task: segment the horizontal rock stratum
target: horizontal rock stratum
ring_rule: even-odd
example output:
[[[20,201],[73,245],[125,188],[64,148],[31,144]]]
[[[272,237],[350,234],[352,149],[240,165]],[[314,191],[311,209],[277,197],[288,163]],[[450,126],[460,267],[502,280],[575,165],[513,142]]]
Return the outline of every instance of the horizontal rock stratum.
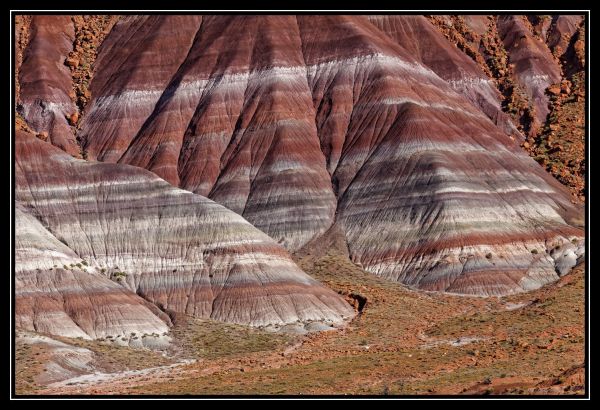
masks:
[[[198,317],[256,326],[321,321],[338,325],[355,312],[340,296],[309,277],[292,262],[287,252],[241,217],[208,199],[174,187],[148,171],[124,165],[93,163],[74,158],[47,143],[19,131],[16,140],[16,267],[17,325],[26,329],[74,337],[104,337],[108,335],[152,334],[168,332],[168,316],[161,311],[181,312]]]
[[[161,307],[231,321],[254,324],[318,318],[334,319],[350,313],[340,299],[303,275],[274,241],[294,252],[329,231],[342,234],[351,260],[371,273],[421,289],[473,295],[502,295],[534,289],[556,280],[583,257],[583,230],[571,224],[577,211],[570,202],[568,192],[517,145],[510,119],[502,113],[498,91],[477,65],[456,50],[426,19],[413,16],[153,16],[122,16],[101,44],[90,85],[91,96],[74,131],[88,160],[103,162],[90,164],[61,157],[59,169],[86,168],[94,171],[65,173],[37,171],[42,185],[81,186],[84,200],[70,194],[72,208],[62,223],[43,202],[36,214],[54,235],[65,235],[70,248],[99,266],[124,268],[129,274],[122,279],[128,288]],[[554,65],[547,74],[531,60],[550,53],[528,36],[522,44],[536,44],[524,50],[516,43],[523,24],[508,17],[498,24],[524,88],[539,105],[536,115],[543,116],[544,90],[556,73]],[[208,276],[225,275],[232,285],[216,291],[205,285]],[[37,130],[39,110],[28,110],[23,117]],[[246,296],[266,301],[265,292],[281,304],[250,304]],[[259,242],[236,244],[241,230]],[[88,187],[90,179],[112,186],[109,190]],[[48,72],[64,68],[40,61]],[[150,170],[179,190],[139,169]],[[32,170],[21,171],[23,180],[31,181]],[[55,191],[45,201],[64,201]],[[146,215],[156,201],[164,207]],[[108,193],[116,195],[107,206],[103,200]],[[25,96],[34,85],[21,84]],[[224,205],[230,212],[199,195]],[[199,223],[188,222],[191,214]]]

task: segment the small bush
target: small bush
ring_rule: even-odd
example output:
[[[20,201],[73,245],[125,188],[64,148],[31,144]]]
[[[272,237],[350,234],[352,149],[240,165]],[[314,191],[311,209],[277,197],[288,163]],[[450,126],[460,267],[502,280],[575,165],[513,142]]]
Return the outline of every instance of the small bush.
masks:
[[[76,265],[80,270],[82,268],[82,264],[81,263],[77,263]]]
[[[82,264],[85,266],[88,266],[88,262],[84,260],[82,260],[81,263]]]
[[[536,249],[532,249],[531,252],[533,254],[538,254],[538,250]]]
[[[486,256],[487,259],[492,259],[492,255],[493,257],[492,253],[487,253]]]

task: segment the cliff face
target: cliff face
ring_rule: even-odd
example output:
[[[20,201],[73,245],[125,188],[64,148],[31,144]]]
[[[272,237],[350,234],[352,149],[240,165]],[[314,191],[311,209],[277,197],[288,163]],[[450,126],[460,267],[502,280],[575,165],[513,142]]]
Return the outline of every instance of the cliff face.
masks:
[[[240,215],[289,250],[296,251],[331,229],[342,234],[352,260],[372,273],[419,288],[478,295],[499,295],[533,289],[555,280],[583,255],[583,231],[568,225],[576,212],[565,189],[519,148],[515,128],[501,109],[501,97],[483,68],[460,52],[424,18],[409,16],[126,16],[117,22],[100,47],[90,88],[91,96],[76,133],[87,159],[144,167],[179,188],[208,197]],[[124,279],[130,289],[166,308],[243,323],[286,322],[302,316],[297,312],[284,314],[232,308],[246,299],[239,287],[216,291],[222,301],[208,304],[216,290],[200,284],[193,295],[200,269],[202,281],[215,270],[230,278],[232,256],[205,254],[215,259],[187,270],[186,263],[202,259],[185,245],[201,232],[181,221],[190,215],[202,222],[201,244],[229,240],[243,219],[203,198],[202,212],[186,204],[201,200],[156,180],[136,182],[137,168],[94,163],[95,179],[129,180],[134,194],[169,198],[168,217],[138,216],[130,207],[109,229],[121,247],[92,239],[108,228],[95,221],[84,234],[60,224],[55,228],[70,234],[78,255],[100,255],[108,269],[116,264],[133,272]],[[545,85],[536,76],[543,75],[554,81],[556,70],[542,73],[544,50],[526,46],[533,41],[523,30],[521,19],[498,20],[499,35],[515,64],[516,78],[542,113]],[[315,285],[291,265],[277,283],[302,277],[302,285],[270,285],[290,306],[297,286],[304,291],[320,316],[331,320],[345,311],[345,304]],[[267,245],[236,245],[242,252],[260,252],[259,265],[290,263],[268,237],[253,229]],[[169,243],[165,248],[145,242],[147,225],[160,226],[153,244]],[[261,281],[251,267],[232,271],[253,283]],[[119,256],[135,237],[135,255]],[[124,194],[115,203],[126,207],[137,205]],[[82,176],[67,174],[61,184]],[[92,199],[105,191],[85,192]],[[180,285],[172,276],[194,285]],[[244,285],[252,295],[255,285]],[[132,225],[139,217],[143,228]]]
[[[164,311],[182,312],[198,317],[251,325],[279,325],[298,322],[321,321],[337,324],[354,313],[352,309],[337,295],[309,277],[294,264],[284,250],[238,215],[207,199],[173,187],[150,172],[129,166],[88,162],[75,159],[48,144],[19,131],[16,143],[17,199],[17,308],[19,325],[28,329],[73,336],[101,337],[132,331],[161,334],[167,331],[168,318],[148,301]]]

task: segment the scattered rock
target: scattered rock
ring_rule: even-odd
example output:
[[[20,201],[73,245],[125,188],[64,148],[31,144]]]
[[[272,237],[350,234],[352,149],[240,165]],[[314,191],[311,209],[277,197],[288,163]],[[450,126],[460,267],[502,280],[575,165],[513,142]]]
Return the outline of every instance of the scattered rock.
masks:
[[[77,123],[79,119],[79,114],[80,113],[76,112],[72,114],[68,117],[68,118],[70,125],[74,126],[78,124]]]
[[[69,57],[65,60],[65,64],[70,67],[72,68],[76,68],[79,66],[80,62],[79,60],[73,57]]]
[[[561,89],[560,86],[556,85],[551,85],[553,86],[548,87],[548,93],[552,95],[558,95],[561,93]]]

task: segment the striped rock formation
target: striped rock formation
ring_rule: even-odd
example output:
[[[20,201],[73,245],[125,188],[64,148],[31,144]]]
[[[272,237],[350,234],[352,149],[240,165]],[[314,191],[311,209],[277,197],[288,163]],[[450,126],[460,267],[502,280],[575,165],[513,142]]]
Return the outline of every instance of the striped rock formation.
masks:
[[[319,321],[336,324],[353,315],[353,310],[336,294],[309,277],[294,264],[284,250],[238,215],[205,198],[173,187],[150,172],[129,166],[88,162],[76,159],[40,140],[19,131],[16,142],[17,215],[16,268],[17,325],[26,329],[69,336],[93,338],[134,333],[165,333],[168,319],[160,310],[181,312],[198,317],[256,326],[278,325]]]
[[[69,337],[80,337],[87,339],[117,336],[119,341],[124,337],[128,343],[132,332],[141,335],[157,334],[156,338],[161,338],[168,329],[168,317],[160,312],[139,296],[124,288],[101,273],[97,267],[82,265],[82,259],[70,248],[49,232],[21,203],[17,202],[15,213],[16,221],[15,256],[16,268],[15,284],[16,296],[16,310],[15,323],[18,328]],[[155,337],[138,339],[147,346],[151,339],[156,343]]]
[[[518,136],[519,132],[508,115],[502,112],[499,92],[490,78],[479,68],[475,62],[464,53],[454,47],[448,47],[448,41],[432,25],[424,16],[405,16],[383,15],[381,16],[369,16],[369,21],[405,48],[416,59],[449,83],[455,91],[463,95],[485,114],[500,128],[509,135]],[[475,17],[483,17],[487,20],[486,16],[471,16]]]
[[[172,17],[127,17],[117,23],[102,45],[91,87],[93,93],[78,134],[90,158],[147,168],[172,184],[210,198],[245,217],[252,224],[294,252],[332,228],[343,234],[352,260],[372,273],[422,289],[481,295],[500,295],[533,289],[555,280],[583,255],[582,230],[568,225],[575,211],[564,188],[543,171],[481,108],[498,100],[488,88],[477,86],[472,93],[450,81],[462,70],[473,70],[419,20],[402,16],[380,24],[364,16],[185,16],[185,23],[175,24]],[[413,30],[408,37],[434,44],[451,62],[444,64],[414,45],[405,46],[403,30]],[[505,21],[504,39],[514,45],[514,58],[521,56],[511,28],[511,20]],[[524,78],[536,70],[519,60]],[[530,80],[532,99],[542,90]]]

